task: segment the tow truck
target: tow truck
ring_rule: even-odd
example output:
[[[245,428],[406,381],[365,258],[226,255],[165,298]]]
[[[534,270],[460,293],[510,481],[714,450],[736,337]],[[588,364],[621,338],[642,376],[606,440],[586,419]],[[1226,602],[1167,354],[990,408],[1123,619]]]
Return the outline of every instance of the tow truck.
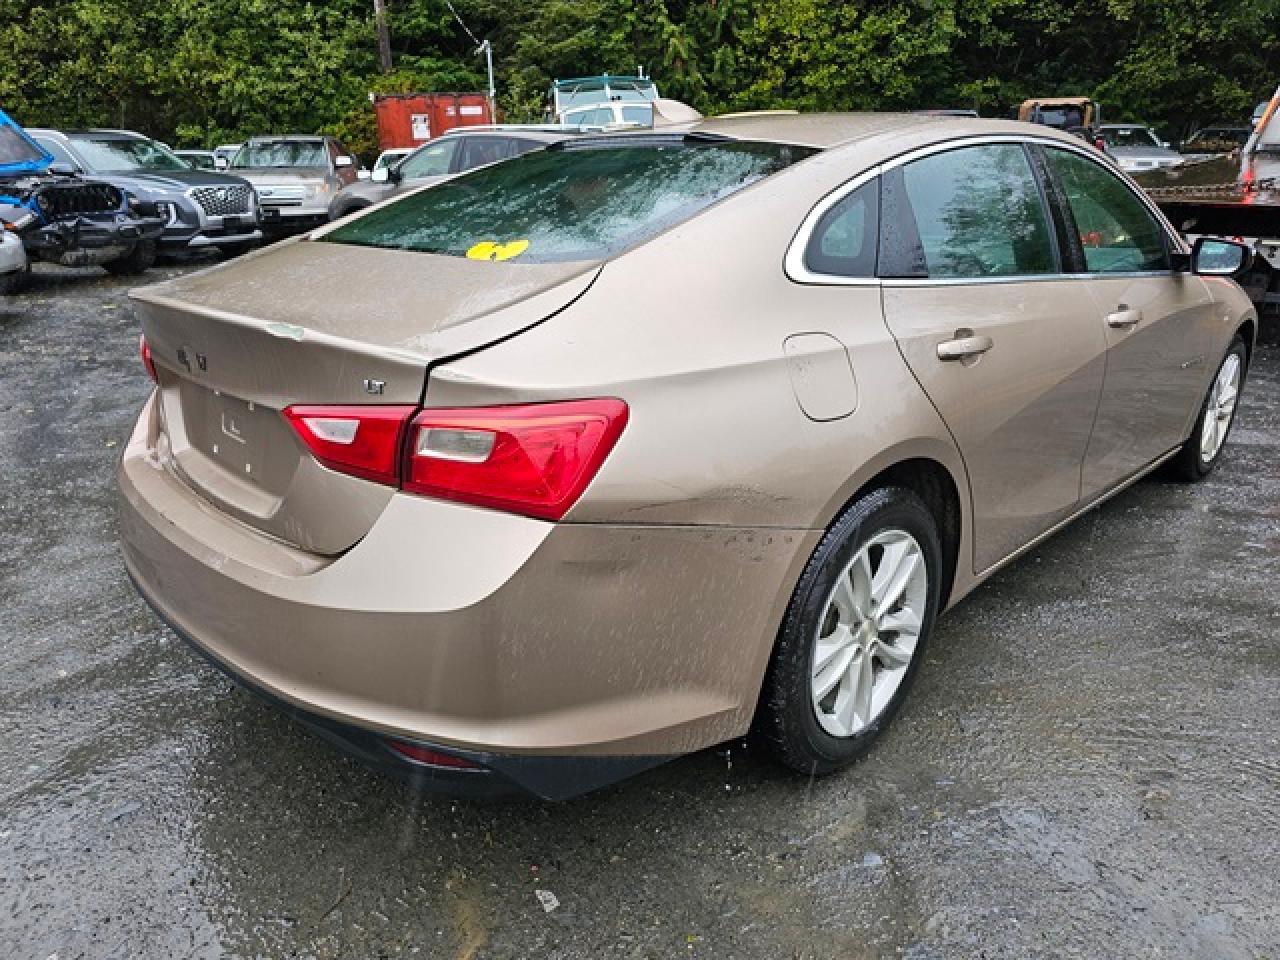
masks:
[[[1168,168],[1138,174],[1134,177],[1189,241],[1201,236],[1222,237],[1251,245],[1255,253],[1253,266],[1240,283],[1259,306],[1259,314],[1276,314],[1280,307],[1280,91],[1278,87],[1244,146],[1229,153]],[[1273,323],[1271,336],[1280,332]]]

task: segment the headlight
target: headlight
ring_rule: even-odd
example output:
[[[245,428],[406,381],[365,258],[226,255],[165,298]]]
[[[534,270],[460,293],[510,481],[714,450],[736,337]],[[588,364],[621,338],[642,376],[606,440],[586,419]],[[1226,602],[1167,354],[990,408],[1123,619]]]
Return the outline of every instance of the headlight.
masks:
[[[178,217],[178,209],[176,204],[167,202],[156,202],[154,205],[156,213],[167,224],[171,224],[177,221]]]

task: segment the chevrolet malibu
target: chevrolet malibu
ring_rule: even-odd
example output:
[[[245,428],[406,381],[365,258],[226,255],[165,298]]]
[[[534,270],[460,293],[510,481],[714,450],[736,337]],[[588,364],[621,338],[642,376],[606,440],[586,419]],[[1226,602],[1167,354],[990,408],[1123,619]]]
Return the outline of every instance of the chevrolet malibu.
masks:
[[[1247,265],[1244,247],[1212,240],[1189,249],[1143,194],[1106,159],[1073,137],[1013,122],[889,115],[743,115],[667,131],[580,137],[472,172],[263,252],[135,292],[153,390],[118,466],[126,568],[155,611],[212,662],[370,763],[459,792],[515,789],[561,799],[752,730],[782,762],[807,775],[832,773],[865,753],[902,706],[939,613],[1027,549],[1156,467],[1195,481],[1220,462],[1253,348],[1257,315],[1231,278]]]

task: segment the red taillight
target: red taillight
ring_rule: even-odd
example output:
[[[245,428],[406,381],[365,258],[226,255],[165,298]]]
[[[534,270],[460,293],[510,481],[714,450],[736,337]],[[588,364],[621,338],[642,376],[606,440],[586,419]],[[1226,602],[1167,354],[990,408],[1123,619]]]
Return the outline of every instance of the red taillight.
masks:
[[[416,762],[432,766],[456,769],[482,769],[479,765],[469,760],[420,745],[395,739],[387,738],[386,743],[392,750],[401,755]]]
[[[417,408],[413,406],[299,406],[286,407],[283,413],[316,459],[329,468],[376,482],[394,485],[399,482],[399,462],[401,442],[406,424]]]
[[[315,458],[331,469],[381,483],[401,486],[407,492],[494,508],[549,520],[560,520],[592,481],[626,424],[629,410],[622,400],[607,398],[506,406],[420,410],[412,406],[291,406],[282,411]]]
[[[145,336],[141,334],[139,342],[139,348],[142,361],[147,372],[151,380],[158,384],[158,377],[153,360],[151,350]]]
[[[479,408],[425,409],[413,419],[402,486],[406,491],[524,514],[542,519],[559,520],[579,498],[598,471],[627,422],[628,408],[621,399],[597,399]]]

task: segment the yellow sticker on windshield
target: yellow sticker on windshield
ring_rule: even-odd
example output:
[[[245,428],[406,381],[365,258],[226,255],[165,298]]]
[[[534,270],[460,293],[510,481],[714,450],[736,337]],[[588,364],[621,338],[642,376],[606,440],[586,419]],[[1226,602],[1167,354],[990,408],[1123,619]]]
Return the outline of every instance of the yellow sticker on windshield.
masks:
[[[505,243],[499,243],[492,241],[482,241],[475,244],[466,252],[466,257],[473,260],[502,261],[513,258],[523,253],[529,246],[529,242],[526,238]]]

